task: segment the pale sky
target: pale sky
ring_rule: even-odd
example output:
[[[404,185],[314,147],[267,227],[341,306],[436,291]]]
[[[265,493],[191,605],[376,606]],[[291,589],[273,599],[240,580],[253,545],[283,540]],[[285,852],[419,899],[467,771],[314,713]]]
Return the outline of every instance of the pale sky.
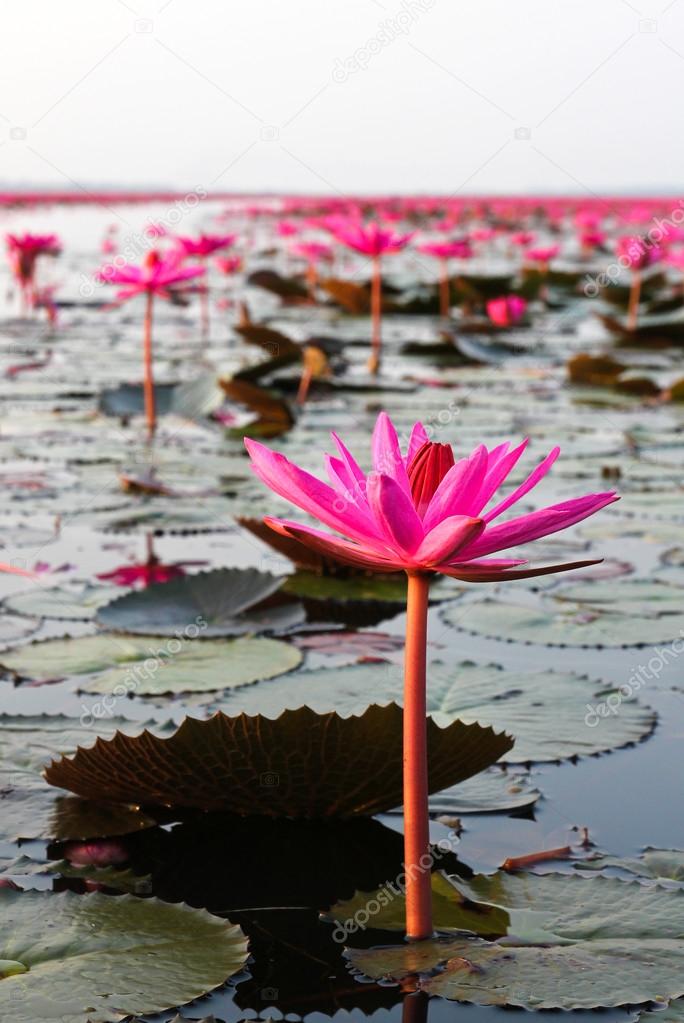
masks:
[[[0,42],[0,185],[68,187],[166,185],[181,189],[344,193],[435,192],[447,194],[504,193],[678,192],[683,185],[684,141],[679,104],[684,93],[684,0],[316,0],[3,0]]]

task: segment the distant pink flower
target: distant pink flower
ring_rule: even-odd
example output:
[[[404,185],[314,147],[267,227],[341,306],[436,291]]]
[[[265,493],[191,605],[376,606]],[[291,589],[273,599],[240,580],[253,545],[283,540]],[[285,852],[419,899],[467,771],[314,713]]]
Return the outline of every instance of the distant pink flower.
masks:
[[[164,298],[170,298],[174,287],[203,274],[205,270],[202,266],[185,267],[181,266],[181,255],[177,252],[161,255],[152,249],[139,266],[128,264],[118,267],[108,263],[95,275],[102,283],[124,285],[117,293],[118,301],[124,301],[140,294],[151,293]]]
[[[555,246],[541,247],[527,250],[524,254],[525,261],[534,262],[542,264],[548,264],[559,255],[560,250],[560,246],[554,245]]]
[[[373,257],[396,253],[402,250],[409,242],[413,236],[413,232],[405,234],[399,234],[390,229],[385,229],[375,222],[364,224],[350,219],[333,227],[332,232],[338,240],[348,247],[362,254]]]
[[[291,221],[283,220],[276,225],[276,232],[281,237],[289,237],[299,233],[299,226]]]
[[[313,263],[321,261],[325,261],[330,262],[333,258],[333,250],[331,246],[322,242],[308,241],[296,242],[290,247],[293,254],[301,257]]]
[[[387,413],[381,413],[372,436],[373,471],[365,475],[340,439],[332,434],[338,455],[326,457],[330,484],[323,483],[279,454],[253,440],[245,438],[254,473],[275,492],[345,537],[341,538],[295,521],[269,517],[264,520],[276,531],[296,539],[323,554],[358,567],[384,572],[406,570],[440,573],[475,582],[527,577],[575,568],[581,563],[518,571],[521,559],[486,559],[488,555],[544,537],[575,524],[618,498],[612,491],[569,500],[495,525],[493,521],[526,496],[549,471],[561,451],[556,446],[520,485],[487,510],[488,506],[523,454],[527,441],[512,450],[507,442],[489,450],[483,445],[457,461],[450,445],[431,443],[421,423],[414,425],[406,453],[402,454],[395,429]]]
[[[417,250],[425,254],[435,258],[444,260],[457,259],[470,259],[473,255],[473,251],[469,241],[466,239],[458,240],[439,242],[427,242],[421,243],[416,246]]]
[[[23,300],[26,306],[33,304],[35,297],[34,290],[37,259],[42,256],[57,256],[61,251],[61,244],[56,234],[34,235],[29,232],[22,235],[6,234],[6,240],[10,265],[13,275],[22,290]]]
[[[218,257],[214,260],[214,264],[219,271],[225,275],[231,275],[240,272],[242,268],[242,257],[235,255],[237,256],[223,257]]]
[[[511,327],[522,319],[526,313],[527,303],[525,299],[516,295],[510,295],[489,300],[486,305],[486,311],[491,322],[500,327]]]
[[[185,575],[183,565],[195,563],[187,562],[172,564],[163,564],[155,560],[142,563],[133,563],[117,567],[109,572],[97,574],[97,578],[103,581],[108,581],[120,586],[145,588],[150,585],[167,582]]]
[[[197,257],[204,258],[233,245],[237,236],[232,234],[224,235],[217,235],[201,234],[196,238],[177,236],[174,240],[184,257]]]
[[[607,236],[604,232],[594,229],[583,231],[580,236],[580,243],[583,248],[588,249],[596,248],[603,245],[606,241]]]
[[[509,237],[511,243],[517,246],[526,247],[532,244],[535,239],[535,233],[528,231],[519,231],[511,234]]]
[[[493,240],[497,235],[497,231],[492,228],[476,228],[470,232],[470,236],[474,241],[483,242],[487,242]]]
[[[639,236],[622,236],[616,242],[616,252],[618,257],[626,262],[629,268],[637,271],[642,270],[660,261],[664,256],[664,250],[647,239]]]

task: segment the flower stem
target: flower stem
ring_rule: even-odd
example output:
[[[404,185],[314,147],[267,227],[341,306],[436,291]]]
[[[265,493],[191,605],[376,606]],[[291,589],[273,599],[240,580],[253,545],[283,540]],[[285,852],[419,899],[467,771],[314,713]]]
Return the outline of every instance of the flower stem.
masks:
[[[406,876],[406,929],[408,937],[415,940],[429,938],[432,934],[432,902],[429,848],[426,703],[426,663],[427,617],[430,578],[428,574],[408,572],[408,583],[404,683],[404,730],[403,734],[405,868]]]
[[[628,305],[627,328],[630,331],[636,331],[638,320],[638,309],[640,300],[641,286],[641,274],[639,270],[634,270],[633,273]]]
[[[381,322],[382,300],[381,264],[379,256],[374,256],[373,263],[371,285],[372,348],[368,366],[370,373],[374,375],[378,373],[380,367],[381,353]]]
[[[448,320],[450,315],[450,307],[451,303],[450,288],[448,265],[446,258],[442,263],[440,270],[440,314],[443,319]]]
[[[205,267],[205,274],[203,279],[200,283],[200,302],[201,324],[201,334],[204,341],[208,340],[210,332],[210,298],[208,278],[208,269],[206,260],[202,258],[199,264]]]
[[[156,417],[153,372],[152,345],[153,293],[150,289],[146,297],[146,306],[144,320],[143,355],[144,367],[144,396],[145,412],[147,424],[148,440],[153,438],[156,427]]]

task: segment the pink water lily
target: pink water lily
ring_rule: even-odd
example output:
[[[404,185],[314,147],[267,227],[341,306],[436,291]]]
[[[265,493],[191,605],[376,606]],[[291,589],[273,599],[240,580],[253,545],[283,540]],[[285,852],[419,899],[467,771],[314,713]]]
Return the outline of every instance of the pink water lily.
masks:
[[[482,444],[473,453],[456,460],[451,445],[432,443],[420,422],[414,425],[405,454],[401,452],[396,431],[387,413],[381,413],[372,436],[373,470],[365,475],[338,435],[332,434],[338,455],[325,457],[330,484],[320,481],[279,454],[252,439],[245,440],[255,474],[274,491],[342,535],[344,539],[299,522],[270,517],[265,520],[272,528],[340,561],[379,572],[410,571],[441,573],[472,582],[495,581],[546,574],[594,563],[582,562],[519,570],[521,559],[486,557],[500,551],[529,542],[571,526],[618,499],[614,491],[582,496],[498,524],[501,515],[525,497],[547,474],[561,451],[556,446],[509,495],[492,504],[494,497],[525,451],[527,440],[515,447],[505,442],[489,450]]]
[[[613,491],[575,498],[501,522],[496,520],[521,500],[544,478],[560,453],[556,446],[515,489],[497,500],[495,495],[522,457],[527,441],[513,447],[507,442],[490,449],[481,444],[472,454],[456,459],[451,445],[431,442],[422,424],[416,422],[403,452],[394,424],[386,413],[380,413],[372,438],[373,470],[366,475],[339,437],[331,434],[338,454],[325,456],[330,483],[324,483],[255,440],[245,439],[255,474],[276,493],[310,514],[341,536],[287,519],[268,517],[263,520],[276,531],[300,541],[320,553],[359,568],[380,572],[405,571],[408,578],[404,680],[404,859],[406,879],[406,931],[413,940],[432,936],[432,901],[430,872],[420,868],[429,851],[426,703],[427,618],[430,579],[439,573],[470,582],[495,582],[561,572],[597,563],[593,561],[558,564],[541,568],[520,568],[525,562],[518,558],[492,558],[488,556],[535,540],[574,525],[617,499]]]
[[[205,270],[203,266],[181,267],[179,253],[173,253],[162,256],[154,249],[146,254],[141,266],[126,264],[119,268],[110,263],[100,270],[97,276],[104,283],[124,285],[117,293],[117,299],[121,302],[141,294],[146,295],[143,334],[144,398],[148,437],[151,441],[156,429],[156,411],[153,374],[152,334],[153,302],[155,296],[171,299],[178,285],[203,274]]]
[[[349,248],[372,258],[371,295],[371,354],[368,364],[369,371],[373,374],[379,372],[382,348],[381,333],[382,293],[381,260],[383,255],[398,253],[407,246],[414,233],[399,234],[390,229],[382,228],[376,221],[365,224],[354,217],[344,221],[336,221],[328,227],[336,238]]]
[[[525,299],[516,295],[509,295],[489,300],[486,305],[487,314],[492,323],[503,328],[511,327],[523,319],[527,309],[527,303]]]
[[[439,285],[440,301],[440,314],[444,319],[448,319],[451,305],[451,288],[449,278],[448,261],[452,259],[466,260],[472,258],[473,251],[468,239],[458,239],[449,241],[430,241],[422,243],[416,246],[419,251],[434,258],[440,260],[441,265]]]
[[[190,257],[199,259],[202,266],[206,266],[206,259],[215,253],[227,249],[235,243],[237,236],[233,234],[217,235],[201,233],[197,238],[178,235],[175,239],[176,246],[183,257]],[[208,278],[200,289],[200,308],[201,330],[204,339],[208,339],[210,328],[210,299]]]
[[[28,232],[22,235],[12,234],[6,234],[6,240],[10,264],[13,275],[21,288],[23,303],[26,309],[35,303],[35,284],[36,266],[38,258],[42,256],[57,256],[61,251],[61,242],[56,234],[35,235]]]
[[[152,294],[164,298],[171,298],[173,289],[177,286],[204,273],[204,268],[199,266],[185,267],[181,265],[181,259],[178,253],[162,255],[152,249],[140,265],[126,264],[119,266],[108,264],[99,270],[96,276],[102,283],[122,285],[115,297],[121,302],[142,294]]]

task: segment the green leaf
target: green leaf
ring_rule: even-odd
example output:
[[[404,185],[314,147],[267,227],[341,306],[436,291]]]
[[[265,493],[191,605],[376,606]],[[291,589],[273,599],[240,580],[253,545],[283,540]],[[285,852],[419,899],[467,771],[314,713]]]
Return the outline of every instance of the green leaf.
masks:
[[[682,613],[655,616],[633,613],[621,613],[617,608],[604,609],[594,608],[588,605],[548,597],[531,605],[491,597],[471,605],[464,614],[463,606],[445,608],[442,613],[444,622],[466,631],[515,642],[540,645],[570,647],[629,647],[670,641],[679,636],[684,626],[684,604]]]
[[[70,588],[63,587],[45,588],[40,587],[6,597],[3,602],[5,608],[18,614],[67,621],[85,621],[93,619],[99,608],[121,592],[119,587],[93,586],[88,584]]]
[[[435,814],[469,814],[503,812],[507,813],[533,806],[541,796],[541,792],[531,785],[527,774],[513,774],[497,769],[491,769],[430,797],[429,801],[430,811]]]
[[[14,1023],[109,1023],[131,1014],[155,1013],[185,1003],[218,987],[243,967],[247,957],[247,942],[241,929],[200,909],[126,895],[113,898],[97,893],[86,895],[0,889],[3,934],[0,940],[0,958],[16,963],[16,975],[5,975],[0,985],[0,1014]]]
[[[467,661],[448,665],[437,662],[428,663],[427,710],[442,727],[457,719],[507,730],[515,737],[515,746],[503,759],[516,763],[553,761],[608,751],[641,740],[651,732],[655,723],[655,713],[622,695],[617,687],[565,671],[510,671],[495,665],[478,665]],[[392,702],[401,691],[402,669],[398,664],[367,664],[300,672],[270,682],[266,688],[257,686],[228,693],[218,701],[225,712],[271,713],[305,703],[319,712],[359,713],[366,705],[370,696],[379,703]]]
[[[198,623],[203,638],[271,630],[298,623],[304,618],[300,605],[280,607],[246,614],[250,609],[275,593],[281,586],[282,578],[252,569],[231,568],[199,573],[150,586],[143,590],[124,594],[100,609],[97,620],[108,629],[137,634],[173,635],[186,629],[189,623]]]
[[[65,758],[52,763],[44,774],[49,783],[90,799],[155,806],[189,807],[273,816],[311,817],[370,815],[397,807],[402,798],[402,711],[395,703],[385,707],[371,706],[360,716],[341,717],[335,712],[319,716],[307,707],[284,712],[276,719],[243,715],[232,718],[220,713],[205,721],[187,718],[173,735],[164,740],[146,731],[136,738],[119,732],[110,741],[99,740],[93,748],[79,748],[73,759]],[[455,721],[442,730],[428,718],[430,791],[437,791],[473,775],[491,765],[512,746],[509,738],[492,730]]]
[[[469,882],[454,878],[448,880],[460,897],[507,912],[510,919],[506,936],[494,942],[465,937],[425,941],[401,947],[351,950],[346,954],[354,967],[373,979],[389,978],[397,980],[419,973],[418,988],[428,994],[485,1005],[508,1005],[534,1009],[556,1008],[569,1009],[608,1007],[678,996],[684,993],[684,890],[670,890],[598,876],[588,880],[563,874],[508,874],[500,872],[491,876],[478,875]],[[393,910],[398,922],[401,917],[400,897]]]
[[[113,668],[79,685],[81,691],[118,697],[131,693],[140,696],[156,696],[184,693],[202,693],[235,688],[288,673],[301,664],[302,654],[296,647],[288,643],[264,637],[240,637],[235,639],[186,642],[178,654],[161,658],[155,663],[140,661],[131,665]]]

